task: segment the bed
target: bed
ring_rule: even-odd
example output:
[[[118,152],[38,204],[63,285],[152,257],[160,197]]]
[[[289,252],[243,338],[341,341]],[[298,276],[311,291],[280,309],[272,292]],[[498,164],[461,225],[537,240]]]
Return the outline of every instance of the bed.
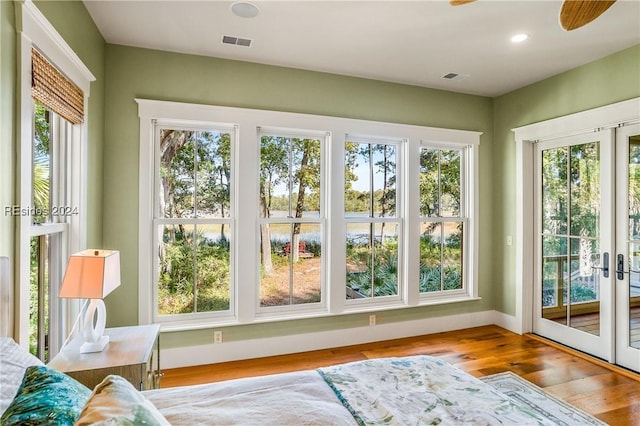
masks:
[[[371,359],[312,370],[233,380],[209,384],[162,389],[138,392],[125,380],[116,376],[109,376],[93,390],[88,389],[68,376],[49,368],[22,350],[9,338],[0,338],[0,410],[3,424],[101,424],[246,425],[353,425],[376,424],[483,424],[550,424],[526,406],[457,368],[439,359],[427,356]]]

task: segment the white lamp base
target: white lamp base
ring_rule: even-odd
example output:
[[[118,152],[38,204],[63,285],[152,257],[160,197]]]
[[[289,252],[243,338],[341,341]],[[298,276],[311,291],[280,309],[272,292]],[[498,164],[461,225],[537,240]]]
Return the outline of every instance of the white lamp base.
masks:
[[[84,342],[80,348],[80,353],[86,353],[101,352],[109,342],[109,337],[104,335],[104,331],[106,322],[106,310],[104,302],[100,299],[91,299],[91,300],[86,312],[83,327],[83,332]],[[94,315],[96,319],[94,326]]]
[[[90,353],[99,352],[103,351],[109,342],[109,336],[102,336],[99,342],[85,342],[81,345],[80,349],[80,353]]]

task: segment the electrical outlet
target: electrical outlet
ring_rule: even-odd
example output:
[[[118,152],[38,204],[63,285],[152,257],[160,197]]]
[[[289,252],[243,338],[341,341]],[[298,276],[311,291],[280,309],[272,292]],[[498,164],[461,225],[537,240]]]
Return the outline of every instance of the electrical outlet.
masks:
[[[214,331],[214,343],[222,343],[223,339],[222,335],[222,331]]]
[[[369,325],[371,326],[375,326],[376,324],[376,316],[377,315],[373,314],[369,316]]]

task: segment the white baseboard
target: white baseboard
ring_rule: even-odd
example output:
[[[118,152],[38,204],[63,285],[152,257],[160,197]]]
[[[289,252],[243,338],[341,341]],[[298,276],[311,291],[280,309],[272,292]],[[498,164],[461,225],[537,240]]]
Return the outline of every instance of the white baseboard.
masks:
[[[216,344],[161,349],[161,368],[165,369],[263,357],[317,350],[392,339],[423,335],[493,324],[512,330],[515,318],[492,310],[472,313],[430,318],[369,326],[266,338],[227,342]]]
[[[522,324],[520,324],[517,317],[510,315],[498,311],[494,311],[494,324],[508,330],[518,334],[522,334]]]

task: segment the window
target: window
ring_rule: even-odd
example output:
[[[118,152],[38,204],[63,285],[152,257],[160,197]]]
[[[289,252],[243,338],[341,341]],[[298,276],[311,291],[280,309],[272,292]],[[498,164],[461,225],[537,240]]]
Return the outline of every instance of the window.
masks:
[[[232,147],[234,136],[233,128],[206,127],[200,128],[196,126],[187,127],[170,124],[158,123],[155,131],[156,165],[157,173],[155,191],[156,206],[154,219],[156,258],[156,315],[161,316],[222,312],[230,311],[232,303],[233,226],[232,213]]]
[[[49,341],[57,341],[59,336],[55,327],[49,327],[59,322],[61,307],[57,294],[66,263],[67,255],[69,222],[70,218],[79,214],[78,206],[72,206],[67,196],[70,192],[70,183],[68,179],[67,165],[70,161],[71,124],[38,102],[34,102],[34,133],[32,151],[33,158],[31,174],[32,190],[32,200],[27,211],[32,221],[30,232],[30,322],[30,352],[46,362],[50,358]]]
[[[46,360],[57,353],[65,337],[69,334],[80,307],[79,301],[61,301],[56,297],[69,254],[86,248],[86,123],[87,119],[86,108],[91,83],[95,78],[31,1],[15,5],[19,10],[16,26],[21,33],[19,37],[19,73],[17,95],[21,121],[19,128],[19,163],[17,167],[18,190],[16,195],[17,205],[11,207],[10,214],[16,216],[18,266],[16,272],[19,288],[16,310],[15,338],[22,346],[29,346],[41,359]]]
[[[420,294],[435,294],[463,290],[466,286],[464,271],[468,262],[466,258],[465,245],[467,230],[467,203],[465,198],[466,182],[464,178],[466,163],[465,158],[466,148],[448,148],[423,146],[420,151],[420,263],[419,267],[420,281]]]
[[[399,143],[383,142],[349,137],[345,146],[345,200],[346,240],[346,299],[369,299],[387,296],[396,296],[400,294],[398,287],[400,280],[399,273],[402,260],[399,256],[401,229],[397,199],[398,189],[397,170]]]
[[[165,331],[294,319],[476,299],[474,256],[476,244],[475,207],[476,170],[474,150],[479,140],[479,133],[301,114],[138,99],[140,123],[139,323],[161,322]],[[446,141],[427,145],[423,140]]]
[[[322,257],[324,216],[322,202],[323,195],[322,162],[323,137],[315,135],[287,136],[277,133],[260,133],[260,179],[259,202],[260,252],[260,280],[259,289],[260,307],[288,306],[321,303],[324,291]]]

